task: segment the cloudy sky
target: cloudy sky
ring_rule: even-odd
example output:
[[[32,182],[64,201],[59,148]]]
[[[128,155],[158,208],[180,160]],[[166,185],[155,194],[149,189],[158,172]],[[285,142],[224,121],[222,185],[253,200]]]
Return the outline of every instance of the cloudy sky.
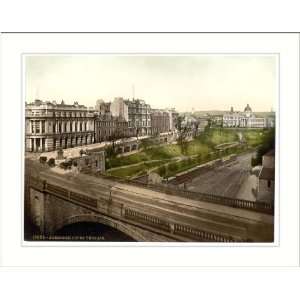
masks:
[[[26,56],[25,60],[26,84],[26,101],[31,103],[34,99],[64,101],[71,104],[75,101],[88,106],[94,106],[97,99],[103,99],[110,102],[115,97],[133,98],[133,84],[135,97],[143,99],[154,108],[175,107],[178,111],[205,110],[227,110],[232,106],[237,110],[243,110],[248,102],[254,111],[270,111],[271,107],[275,109],[275,104],[278,90],[277,85],[277,69],[275,56],[214,55],[172,56],[150,56],[132,55],[126,56],[94,55],[52,56]]]

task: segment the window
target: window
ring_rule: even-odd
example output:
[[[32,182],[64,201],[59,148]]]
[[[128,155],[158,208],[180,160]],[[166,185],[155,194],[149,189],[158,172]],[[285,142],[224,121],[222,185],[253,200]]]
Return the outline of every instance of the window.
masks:
[[[45,133],[45,121],[42,121],[42,133]]]
[[[271,186],[271,181],[269,179],[267,183],[269,189]]]
[[[35,124],[36,133],[40,133],[40,121],[36,121]]]

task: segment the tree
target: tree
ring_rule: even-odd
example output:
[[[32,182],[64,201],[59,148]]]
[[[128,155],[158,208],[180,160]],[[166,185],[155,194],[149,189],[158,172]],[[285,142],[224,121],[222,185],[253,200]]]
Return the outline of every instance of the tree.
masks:
[[[138,142],[138,140],[139,134],[141,130],[141,128],[139,127],[135,127],[135,134]]]
[[[152,140],[148,138],[141,141],[141,147],[145,150],[149,149],[149,147],[150,147],[154,144]]]
[[[184,124],[184,116],[178,116],[176,120],[176,122],[175,126],[177,130],[177,136],[178,134],[177,140],[177,144],[180,146],[181,150],[182,153],[185,154],[187,153],[188,143],[188,139],[187,141],[188,135],[188,134],[190,131],[190,129],[187,124]]]
[[[275,128],[272,128],[265,132],[262,138],[262,142],[258,147],[256,153],[256,157],[252,159],[251,163],[253,165],[251,166],[261,165],[262,163],[262,156],[272,149],[275,149]]]
[[[55,159],[54,158],[50,158],[48,161],[48,164],[50,167],[54,167],[55,165]]]
[[[113,157],[115,157],[116,153],[115,150],[112,145],[108,145],[105,149],[105,157],[109,159]]]
[[[45,156],[40,156],[39,161],[41,163],[46,163],[47,161],[47,157]]]
[[[120,127],[120,122],[118,119],[116,122],[116,126],[114,130],[109,138],[109,139],[111,142],[112,147],[113,151],[115,151],[115,147],[117,139],[118,140],[123,140],[125,137],[124,133],[121,126]]]
[[[193,136],[196,137],[198,136],[199,122],[197,121],[196,123],[195,121],[193,125],[194,129]]]

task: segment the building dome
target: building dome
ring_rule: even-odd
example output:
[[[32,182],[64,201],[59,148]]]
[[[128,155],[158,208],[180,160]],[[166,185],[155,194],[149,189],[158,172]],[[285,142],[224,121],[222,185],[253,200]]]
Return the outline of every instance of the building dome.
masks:
[[[248,103],[246,107],[245,106],[244,112],[252,112],[252,110],[250,106],[249,105]]]

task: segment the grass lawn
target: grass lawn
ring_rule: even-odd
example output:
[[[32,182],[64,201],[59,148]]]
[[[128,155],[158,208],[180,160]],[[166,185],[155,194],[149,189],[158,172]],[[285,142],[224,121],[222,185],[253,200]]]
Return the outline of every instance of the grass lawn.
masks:
[[[254,147],[262,143],[263,142],[263,138],[267,131],[269,130],[248,130],[243,132],[243,136],[244,136],[246,140],[249,145]]]
[[[214,146],[225,143],[229,143],[239,141],[239,138],[236,130],[228,130],[221,128],[212,128],[205,132],[195,139],[198,140],[207,145]]]
[[[177,145],[164,145],[162,146],[150,148],[134,154],[122,157],[119,157],[111,158],[109,162],[109,168],[112,168],[134,164],[145,161],[154,160],[161,160],[170,159],[181,155],[180,147]]]
[[[150,148],[134,154],[122,157],[115,157],[110,159],[107,164],[108,173],[115,176],[128,177],[141,173],[145,173],[148,169],[165,164],[168,160],[182,155],[181,149],[179,145],[168,144]],[[211,152],[215,151],[215,146],[226,143],[230,143],[239,141],[238,132],[241,132],[243,136],[246,140],[249,146],[255,147],[261,143],[263,139],[263,136],[269,131],[260,129],[256,130],[248,130],[215,128],[211,128],[207,132],[203,133],[188,144],[186,156],[190,156],[199,155],[203,158],[207,156]],[[190,162],[188,167],[184,161],[178,166],[178,170],[173,171],[182,171],[191,167],[197,164],[196,162]],[[120,167],[121,166],[127,166],[129,167],[116,170],[109,171],[110,168]],[[155,165],[147,165],[147,162],[152,160],[159,160],[159,162],[153,162]],[[146,163],[136,166],[129,166],[141,162],[145,162]],[[233,153],[236,150],[232,149]]]
[[[139,152],[134,154],[122,157],[114,157],[109,160],[109,168],[111,168],[128,165],[135,164],[140,162],[149,160],[148,156],[143,152]]]
[[[149,162],[145,162],[142,164],[134,166],[129,166],[124,168],[120,168],[115,170],[107,171],[108,174],[113,176],[122,177],[131,177],[133,176],[146,174],[146,173],[148,170],[166,163],[168,161],[164,160],[160,160],[162,161]]]

